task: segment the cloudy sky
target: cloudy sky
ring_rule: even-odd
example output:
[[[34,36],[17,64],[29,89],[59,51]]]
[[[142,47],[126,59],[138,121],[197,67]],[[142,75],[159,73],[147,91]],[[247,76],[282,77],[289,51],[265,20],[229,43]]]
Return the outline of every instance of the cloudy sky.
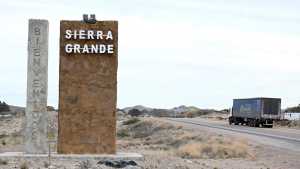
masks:
[[[189,0],[181,1],[177,0],[127,1],[117,0],[113,1],[95,0],[86,1],[56,0],[0,0],[0,17],[1,21],[0,44],[1,53],[0,58],[0,100],[4,100],[10,104],[24,106],[26,101],[27,44],[28,18],[48,19],[50,23],[49,56],[49,89],[48,104],[56,106],[58,102],[59,20],[81,20],[83,13],[95,13],[98,20],[119,20],[119,60],[118,83],[118,106],[122,107],[140,104],[153,107],[169,108],[180,105],[192,105],[204,108],[226,108],[231,106],[233,98],[256,97],[278,97],[282,98],[283,107],[292,106],[300,104],[300,45],[300,2],[295,0]]]

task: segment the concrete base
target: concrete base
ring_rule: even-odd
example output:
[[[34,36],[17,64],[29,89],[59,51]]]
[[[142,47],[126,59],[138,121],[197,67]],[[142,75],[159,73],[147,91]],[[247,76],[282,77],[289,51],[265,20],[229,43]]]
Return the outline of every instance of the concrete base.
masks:
[[[144,157],[140,154],[136,153],[122,153],[120,152],[116,154],[63,154],[51,153],[51,159],[56,160],[54,159],[61,160],[140,160]],[[48,159],[50,155],[46,154],[27,154],[23,152],[6,152],[4,153],[0,153],[0,157],[1,159],[10,158],[19,158],[30,159],[34,159],[38,158],[39,159],[43,158]]]

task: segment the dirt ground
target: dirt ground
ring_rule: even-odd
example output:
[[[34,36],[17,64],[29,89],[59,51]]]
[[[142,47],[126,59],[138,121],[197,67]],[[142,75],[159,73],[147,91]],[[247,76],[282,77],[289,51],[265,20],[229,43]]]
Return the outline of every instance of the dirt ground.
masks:
[[[157,119],[150,118],[142,118],[138,119],[127,117],[119,118],[118,125],[118,139],[117,143],[119,152],[130,152],[141,153],[145,158],[135,161],[137,166],[127,165],[126,169],[207,169],[268,169],[298,169],[300,165],[299,160],[300,156],[299,152],[293,152],[264,145],[251,143],[244,138],[234,137],[206,131],[189,129],[179,125],[164,122]],[[51,164],[49,167],[49,159],[42,159],[26,160],[23,158],[12,158],[8,159],[0,159],[0,169],[30,169],[28,168],[37,169],[51,168],[64,169],[106,169],[113,168],[94,160],[85,161],[75,160],[51,160]],[[15,151],[23,151],[23,142],[22,135],[24,123],[24,117],[16,117],[9,119],[0,119],[0,152]],[[55,122],[57,117],[54,113],[51,126],[54,133],[50,135],[52,139],[56,138],[56,126]]]

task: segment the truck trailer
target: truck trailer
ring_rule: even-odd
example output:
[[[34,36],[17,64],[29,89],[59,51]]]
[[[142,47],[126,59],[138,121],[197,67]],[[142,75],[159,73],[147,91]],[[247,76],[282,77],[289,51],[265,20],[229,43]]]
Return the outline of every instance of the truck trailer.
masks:
[[[279,98],[264,98],[263,97],[259,98],[236,99],[233,100],[233,106],[231,111],[231,115],[229,118],[229,124],[242,125],[247,125],[253,127],[261,127],[259,126],[272,128],[273,126],[273,121],[275,120],[279,120],[281,116],[281,99]]]

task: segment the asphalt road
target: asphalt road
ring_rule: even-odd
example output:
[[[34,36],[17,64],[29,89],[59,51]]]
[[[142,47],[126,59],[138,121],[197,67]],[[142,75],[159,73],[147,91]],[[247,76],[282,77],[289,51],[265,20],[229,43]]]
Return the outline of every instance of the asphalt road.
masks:
[[[193,128],[197,129],[197,128],[219,133],[244,137],[248,138],[256,142],[273,146],[294,151],[300,151],[300,130],[295,129],[279,128],[259,128],[244,126],[234,125],[230,125],[224,121],[215,121],[198,118],[169,118],[166,120],[178,123],[184,126]]]

